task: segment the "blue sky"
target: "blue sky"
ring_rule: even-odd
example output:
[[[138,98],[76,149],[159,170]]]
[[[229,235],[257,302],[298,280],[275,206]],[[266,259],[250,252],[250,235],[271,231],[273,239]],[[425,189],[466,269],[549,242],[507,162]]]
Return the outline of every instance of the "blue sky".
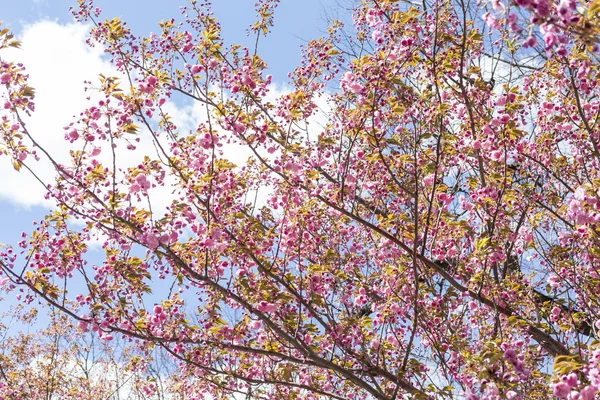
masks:
[[[337,15],[340,11],[337,0],[282,0],[276,11],[276,24],[270,37],[262,42],[261,53],[272,69],[274,77],[283,79],[297,64],[300,59],[299,46],[306,40],[318,37],[327,30],[326,15]],[[180,17],[180,6],[186,4],[186,0],[96,0],[94,4],[102,9],[102,18],[121,17],[137,35],[143,35],[158,31],[158,22],[166,19]],[[25,25],[48,19],[65,25],[73,20],[68,10],[69,6],[76,4],[76,0],[0,0],[0,20],[4,21],[4,25],[17,33]],[[255,19],[254,4],[256,0],[214,0],[213,10],[217,19],[222,25],[224,39],[228,42],[235,42],[252,46],[255,39],[246,37],[246,29]]]
[[[8,58],[24,62],[32,77],[32,84],[37,90],[37,111],[30,124],[30,128],[36,137],[41,137],[48,147],[57,151],[63,150],[62,130],[83,107],[83,80],[96,81],[98,73],[107,73],[110,68],[99,49],[90,50],[84,44],[86,29],[73,23],[73,19],[68,10],[69,6],[76,4],[76,0],[0,0],[0,18],[4,26],[12,30],[23,43],[23,48],[12,53]],[[300,62],[300,47],[306,40],[322,36],[327,26],[327,16],[341,13],[336,0],[283,0],[276,12],[275,26],[268,38],[261,41],[260,54],[267,62],[275,83],[283,86],[287,81],[287,74]],[[22,231],[30,232],[32,228],[31,221],[42,219],[51,206],[42,202],[43,189],[23,173],[13,172],[8,159],[0,157],[0,175],[3,181],[0,187],[0,243],[13,244],[19,240]],[[184,0],[159,1],[155,0],[96,0],[95,5],[103,10],[101,18],[121,17],[138,36],[159,31],[157,22],[173,17],[180,18],[180,6],[185,4]],[[215,0],[213,7],[214,13],[221,24],[225,41],[252,46],[254,39],[246,36],[246,29],[255,20],[254,0]],[[60,102],[53,97],[55,93],[61,93]],[[40,166],[42,173],[51,173]]]

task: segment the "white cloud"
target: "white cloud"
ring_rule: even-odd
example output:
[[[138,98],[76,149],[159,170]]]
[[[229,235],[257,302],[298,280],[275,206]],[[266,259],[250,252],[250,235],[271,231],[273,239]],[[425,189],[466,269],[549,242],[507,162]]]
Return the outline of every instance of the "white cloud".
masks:
[[[85,106],[84,80],[97,81],[98,74],[117,75],[116,71],[109,62],[102,59],[103,50],[98,47],[90,48],[85,42],[89,27],[78,24],[61,25],[50,21],[41,21],[34,24],[26,26],[19,38],[22,43],[21,49],[11,49],[1,53],[2,59],[24,64],[30,77],[30,85],[36,89],[36,110],[31,117],[24,118],[29,130],[37,141],[57,160],[65,162],[68,158],[68,149],[63,138],[65,126],[74,121]],[[0,196],[20,206],[49,205],[44,199],[45,189],[37,180],[25,171],[16,172],[6,158],[2,157],[0,161],[0,174],[3,178],[3,183],[0,187]],[[44,182],[53,182],[54,170],[46,158],[34,163],[30,157],[27,162]]]
[[[97,84],[99,75],[123,77],[104,56],[102,46],[91,47],[86,44],[89,26],[74,23],[65,25],[49,21],[41,21],[25,27],[19,39],[22,43],[22,49],[11,49],[0,54],[3,59],[23,63],[30,76],[30,85],[36,89],[36,110],[26,121],[30,133],[53,158],[60,162],[69,163],[68,150],[82,147],[80,143],[70,144],[64,140],[64,127],[75,121],[82,110],[94,104],[94,92],[84,92],[84,80]],[[0,173],[4,181],[0,188],[0,195],[18,206],[51,205],[44,198],[45,188],[26,171],[16,172],[7,158],[3,156],[0,160]],[[203,104],[197,103],[184,106],[168,101],[163,106],[182,133],[194,131],[199,123],[206,122],[207,110]],[[156,150],[151,136],[147,130],[141,129],[136,151],[128,151],[122,143],[116,150],[118,167],[125,168],[137,165],[145,155],[156,158]],[[159,217],[173,199],[172,188],[162,187],[150,191],[153,211]],[[313,141],[326,121],[327,96],[323,96],[316,101],[321,110],[309,119],[309,136]],[[222,149],[225,157],[240,167],[252,154],[251,150],[241,145],[227,144]],[[30,156],[26,162],[44,182],[54,183],[55,170],[42,154],[40,162],[34,162]],[[265,100],[274,103],[281,96],[291,91],[287,86],[273,85],[269,94]],[[108,143],[95,141],[94,145],[103,148],[98,160],[110,166],[112,153]],[[263,204],[272,189],[264,188],[259,191],[258,205]],[[122,79],[124,87],[127,81]]]

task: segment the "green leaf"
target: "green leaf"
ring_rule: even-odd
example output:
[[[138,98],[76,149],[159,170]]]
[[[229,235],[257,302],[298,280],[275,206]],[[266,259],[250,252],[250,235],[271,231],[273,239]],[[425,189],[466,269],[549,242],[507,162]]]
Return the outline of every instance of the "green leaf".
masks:
[[[558,376],[567,374],[571,372],[579,369],[585,365],[585,364],[579,361],[577,355],[563,355],[555,357],[553,368],[553,373]]]
[[[597,16],[597,15],[600,11],[600,0],[594,0],[589,6],[587,13],[588,18],[593,18]]]
[[[490,240],[490,238],[488,237],[483,237],[485,238],[481,238],[475,242],[475,250],[478,251],[482,250],[484,248],[489,244]]]

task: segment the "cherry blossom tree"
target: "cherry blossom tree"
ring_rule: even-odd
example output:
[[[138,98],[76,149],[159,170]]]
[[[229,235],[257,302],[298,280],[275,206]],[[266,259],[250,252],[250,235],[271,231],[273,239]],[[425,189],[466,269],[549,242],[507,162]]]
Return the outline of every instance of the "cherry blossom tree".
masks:
[[[136,37],[120,19],[103,19],[90,0],[73,10],[77,20],[93,24],[89,45],[102,46],[121,74],[89,85],[91,103],[64,131],[71,158],[61,162],[41,146],[27,126],[27,115],[34,111],[35,91],[28,85],[25,65],[0,63],[0,83],[3,87],[2,150],[18,170],[35,174],[36,159],[51,160],[57,180],[43,183],[56,207],[16,248],[1,252],[3,281],[13,292],[25,286],[24,303],[39,297],[106,342],[124,336],[144,352],[159,346],[177,362],[178,391],[184,398],[379,399],[423,398],[512,399],[548,398],[595,399],[600,389],[599,223],[600,219],[598,44],[600,2],[529,0],[474,2],[466,0],[426,0],[414,3],[389,0],[365,0],[352,11],[353,28],[333,20],[326,36],[306,43],[301,64],[289,76],[289,91],[277,97],[260,52],[260,39],[270,33],[278,0],[258,1],[256,22],[248,31],[257,38],[254,49],[225,43],[207,2],[191,1],[180,18],[161,22],[159,35]],[[192,129],[183,129],[174,104],[196,104],[200,117]],[[87,249],[98,239],[105,254],[101,262],[91,262]],[[2,47],[18,45],[7,30],[2,32]]]
[[[176,399],[175,382],[169,381],[168,362],[156,352],[140,354],[135,347],[128,346],[126,342],[111,342],[101,341],[93,334],[83,334],[76,329],[69,317],[53,309],[35,308],[19,304],[2,314],[2,321],[0,325],[0,398],[5,399],[130,399],[146,399],[150,393],[156,399]],[[41,328],[39,319],[48,320],[47,325]],[[146,357],[143,363],[139,361],[141,356]],[[145,364],[142,369],[139,364]]]

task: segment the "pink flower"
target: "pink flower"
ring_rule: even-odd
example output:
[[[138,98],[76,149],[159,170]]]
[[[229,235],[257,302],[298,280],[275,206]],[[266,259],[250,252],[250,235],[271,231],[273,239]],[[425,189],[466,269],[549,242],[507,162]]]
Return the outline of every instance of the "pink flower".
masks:
[[[257,86],[251,76],[247,75],[244,75],[243,79],[242,77],[242,82],[243,84],[248,86],[252,89],[253,89]]]
[[[380,30],[374,30],[372,33],[372,39],[378,44],[382,44],[383,42],[383,38]]]
[[[490,158],[494,161],[500,161],[500,160],[502,157],[502,152],[499,150],[495,150],[490,153]]]
[[[548,277],[547,282],[552,288],[556,288],[560,287],[560,279],[559,277],[555,275],[550,275],[552,276]]]
[[[304,339],[306,344],[310,345],[312,342],[312,337],[308,332],[306,335],[305,333]]]
[[[259,320],[253,320],[248,324],[249,328],[253,330],[257,330],[261,325],[261,321]]]
[[[144,175],[141,174],[136,177],[136,182],[140,187],[144,191],[149,189],[151,185],[150,184],[150,183],[145,175]]]
[[[194,65],[191,67],[191,71],[193,74],[197,74],[203,71],[204,69],[205,68],[201,65]]]
[[[600,370],[597,368],[591,368],[587,375],[587,376],[589,380],[593,386],[598,387],[600,386]],[[598,355],[596,354],[597,350],[595,350],[593,355],[592,357],[594,358],[596,363],[598,362]]]
[[[299,164],[292,161],[288,161],[284,166],[285,169],[289,171],[293,174],[296,174],[299,170],[300,172],[301,167]]]
[[[360,83],[356,81],[356,78],[352,72],[348,71],[343,74],[343,75],[340,81],[340,86],[342,89],[346,89],[353,93],[357,94],[361,94],[365,88]]]
[[[487,25],[492,29],[500,29],[500,25],[496,18],[488,12],[483,15],[482,18]]]
[[[151,94],[154,92],[156,84],[158,83],[158,79],[157,78],[153,76],[149,76],[148,78],[139,85],[139,90],[143,92],[144,93]]]
[[[506,399],[509,400],[513,400],[517,398],[518,394],[514,391],[511,390],[511,391],[506,392]]]
[[[154,249],[158,247],[159,246],[159,242],[158,238],[155,234],[151,233],[147,234],[145,239],[145,243],[149,248]]]
[[[428,187],[432,186],[434,181],[434,177],[433,174],[430,174],[423,178],[423,184]]]
[[[257,306],[256,308],[260,311],[265,312],[272,312],[276,311],[277,307],[275,304],[266,302],[267,301],[261,301]]]
[[[512,363],[513,363],[516,361],[517,355],[514,349],[510,349],[509,347],[504,353],[504,358],[508,361]]]
[[[79,136],[79,132],[78,134],[77,130],[73,129],[68,133],[68,137],[72,140],[77,140]]]
[[[12,75],[9,73],[5,73],[1,75],[0,76],[0,84],[7,84],[10,82]]]
[[[139,86],[139,89],[141,92],[151,94],[154,90],[154,88],[150,86],[145,83],[141,83]]]
[[[523,43],[523,47],[526,48],[533,47],[537,45],[537,39],[533,36],[528,36]]]
[[[585,187],[581,186],[579,186],[575,191],[573,195],[573,198],[579,201],[584,201],[586,198],[586,191]]]
[[[555,322],[559,319],[561,311],[561,309],[557,307],[553,307],[551,311],[550,320],[554,322]]]
[[[549,0],[539,0],[535,2],[535,8],[539,17],[544,18],[549,16],[551,11],[550,5],[548,1]]]
[[[584,387],[580,392],[581,400],[594,400],[595,394],[597,390],[597,388],[591,385]]]
[[[577,377],[576,373],[569,373],[571,374],[567,375],[565,382],[572,388],[575,387],[579,385],[579,381]]]
[[[81,331],[85,332],[88,332],[89,330],[89,323],[83,320],[80,320],[78,323],[78,327]]]
[[[355,297],[354,303],[356,306],[361,307],[367,304],[368,300],[368,298],[366,295],[362,294],[359,295]]]
[[[366,16],[366,20],[368,25],[373,28],[381,24],[381,20],[379,15],[380,13],[378,10],[374,9],[369,9],[367,12]]]
[[[559,398],[565,398],[569,395],[570,391],[570,386],[565,382],[560,382],[553,384],[553,395]]]
[[[120,327],[125,330],[131,330],[133,328],[133,324],[128,320],[125,320],[121,322]]]
[[[571,1],[567,0],[562,0],[558,5],[557,10],[562,19],[568,21],[570,18],[572,14]]]

